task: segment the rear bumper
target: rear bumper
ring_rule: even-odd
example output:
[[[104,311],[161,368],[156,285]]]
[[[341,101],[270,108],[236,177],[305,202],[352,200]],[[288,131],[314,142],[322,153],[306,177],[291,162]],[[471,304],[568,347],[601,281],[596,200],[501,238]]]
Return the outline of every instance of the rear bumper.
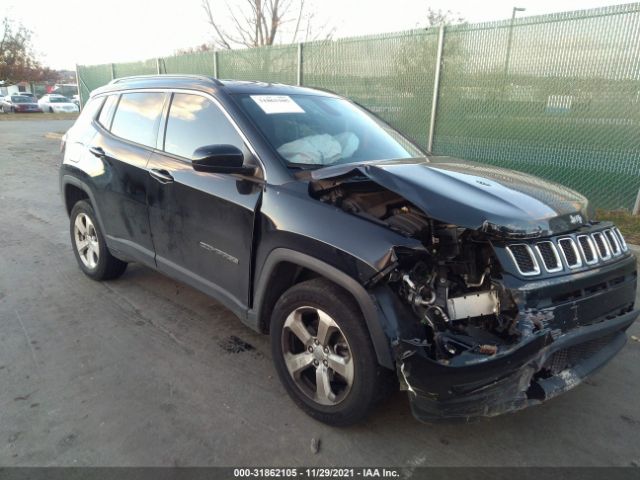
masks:
[[[452,367],[435,362],[425,356],[412,355],[402,360],[399,366],[401,376],[408,388],[412,412],[417,419],[427,422],[455,418],[468,418],[482,416],[493,416],[522,409],[550,399],[578,385],[589,375],[607,363],[626,343],[626,330],[640,314],[637,309],[616,318],[592,325],[580,327],[555,339],[548,331],[532,335],[514,349],[488,358],[483,362],[467,366]]]

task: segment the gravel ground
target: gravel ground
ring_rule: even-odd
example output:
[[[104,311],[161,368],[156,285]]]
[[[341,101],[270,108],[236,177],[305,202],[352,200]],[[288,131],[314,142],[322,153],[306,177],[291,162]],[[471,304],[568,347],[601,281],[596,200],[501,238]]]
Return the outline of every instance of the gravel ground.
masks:
[[[640,463],[640,387],[640,343],[633,339],[611,363],[584,384],[547,404],[514,414],[468,424],[421,425],[412,418],[405,394],[398,393],[363,425],[345,429],[329,428],[310,419],[294,406],[279,383],[272,367],[267,338],[251,332],[218,303],[198,292],[135,264],[118,281],[99,283],[87,279],[77,267],[70,246],[67,217],[58,192],[58,141],[47,132],[63,132],[71,122],[42,116],[40,121],[14,119],[0,123],[0,402],[0,465],[267,465],[492,466],[509,465],[586,466],[631,465]],[[310,444],[319,440],[319,451],[314,454]],[[637,323],[629,332],[640,337]]]

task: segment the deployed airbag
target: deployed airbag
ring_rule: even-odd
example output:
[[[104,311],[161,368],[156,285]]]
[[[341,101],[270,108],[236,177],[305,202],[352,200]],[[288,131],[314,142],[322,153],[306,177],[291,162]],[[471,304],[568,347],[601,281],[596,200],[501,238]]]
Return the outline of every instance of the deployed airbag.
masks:
[[[334,136],[327,134],[312,135],[281,145],[277,150],[288,162],[302,164],[330,165],[337,162],[341,159],[349,158],[357,149],[359,145],[359,141],[357,136],[350,132],[345,132]]]

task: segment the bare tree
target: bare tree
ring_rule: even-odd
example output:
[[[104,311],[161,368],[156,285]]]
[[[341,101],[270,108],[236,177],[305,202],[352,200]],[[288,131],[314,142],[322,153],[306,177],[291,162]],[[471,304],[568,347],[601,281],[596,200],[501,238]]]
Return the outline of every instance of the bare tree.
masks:
[[[436,10],[428,6],[427,11],[427,27],[438,27],[442,25],[447,25],[461,23],[465,23],[466,21],[464,17],[458,12],[457,13],[450,10],[445,11],[440,9]]]
[[[231,6],[225,0],[224,9],[219,3],[208,0],[202,0],[202,6],[205,12],[207,21],[212,28],[214,35],[214,43],[217,48],[230,49],[235,46],[256,47],[272,45],[281,39],[285,43],[293,43],[300,40],[308,41],[323,38],[327,39],[332,36],[333,30],[328,31],[324,28],[316,28],[314,24],[315,16],[313,12],[309,11],[307,0],[246,0],[240,5]]]
[[[33,81],[54,80],[57,76],[56,72],[46,67],[42,67],[35,57],[31,47],[31,32],[23,26],[19,24],[17,25],[8,18],[4,18],[0,24],[0,82],[15,83],[22,81]]]
[[[189,47],[181,48],[174,50],[174,55],[180,55],[197,53],[213,51],[213,47],[209,44],[203,43],[193,47]]]

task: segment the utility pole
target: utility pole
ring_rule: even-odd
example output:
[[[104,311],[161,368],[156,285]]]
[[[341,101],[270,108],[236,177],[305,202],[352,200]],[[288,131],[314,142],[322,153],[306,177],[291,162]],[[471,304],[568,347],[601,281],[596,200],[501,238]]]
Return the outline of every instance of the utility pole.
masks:
[[[505,64],[504,73],[505,79],[508,74],[510,59],[511,50],[512,44],[513,30],[516,13],[525,11],[527,9],[520,7],[513,7],[512,12],[509,29],[507,45]]]

